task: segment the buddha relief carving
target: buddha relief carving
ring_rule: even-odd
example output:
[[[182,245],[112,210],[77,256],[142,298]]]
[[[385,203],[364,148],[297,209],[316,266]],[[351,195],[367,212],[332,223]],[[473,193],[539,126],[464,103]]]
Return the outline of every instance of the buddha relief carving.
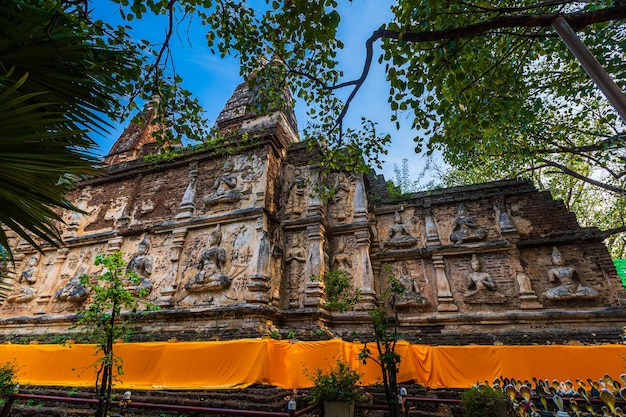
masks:
[[[402,220],[401,216],[399,212],[395,212],[394,219],[394,223],[389,229],[389,239],[384,243],[385,247],[390,248],[402,248],[411,247],[417,244],[417,239],[409,234]]]
[[[471,270],[467,277],[467,291],[465,294],[465,302],[471,304],[479,304],[483,303],[488,304],[498,304],[506,302],[506,296],[499,292],[496,284],[489,273],[481,271],[481,264],[475,253],[470,260]]]
[[[403,288],[403,293],[396,299],[396,307],[399,309],[412,309],[410,308],[422,309],[430,304],[430,300],[421,294],[421,291],[416,279],[411,276],[408,267],[406,263],[402,263],[400,274],[399,283]]]
[[[23,270],[18,279],[18,283],[25,282],[30,285],[36,283],[38,276],[39,270],[37,266],[39,262],[39,254],[35,254],[30,257],[26,268]]]
[[[148,254],[150,247],[150,239],[146,237],[137,245],[137,252],[128,264],[126,269],[127,273],[130,272],[136,274],[135,279],[129,279],[125,287],[132,295],[143,297],[147,296],[152,290],[153,286],[153,282],[150,278],[153,268],[152,258]]]
[[[227,161],[223,166],[224,173],[218,176],[215,180],[213,185],[216,191],[204,197],[205,206],[210,207],[218,204],[227,203],[237,203],[241,198],[241,189],[237,188],[238,183],[237,176],[234,172],[234,165],[231,161]]]
[[[300,303],[301,287],[304,281],[304,268],[306,260],[305,253],[300,236],[296,234],[292,239],[292,243],[286,253],[285,259],[285,263],[287,267],[289,284],[288,286],[289,298],[289,307],[299,307]]]
[[[498,222],[499,228],[501,233],[512,233],[517,231],[517,230],[511,218],[506,210],[506,205],[500,201],[496,203],[496,211],[498,214]]]
[[[458,204],[458,217],[453,220],[452,227],[452,231],[450,235],[450,241],[454,244],[460,244],[466,241],[477,241],[485,239],[487,232],[484,228],[480,227],[474,219],[466,213],[466,209],[463,203]]]
[[[88,297],[88,289],[81,283],[80,279],[87,271],[86,267],[80,267],[74,276],[70,277],[68,283],[66,284],[55,292],[53,297],[57,302],[62,304],[56,306],[55,311],[61,311],[70,305],[74,305],[76,306],[82,304]]]
[[[345,223],[352,215],[352,205],[350,201],[350,194],[352,187],[349,179],[345,174],[341,173],[338,176],[334,186],[335,194],[331,197],[329,207],[329,215],[339,223]]]
[[[223,273],[222,270],[227,258],[226,250],[220,246],[222,239],[221,226],[217,225],[215,229],[209,234],[208,243],[209,247],[203,250],[198,261],[198,267],[199,271],[195,276],[185,283],[184,288],[189,292],[200,292],[217,290],[221,290],[229,287],[232,281],[231,277]]]
[[[301,170],[296,168],[295,171],[295,178],[288,195],[287,203],[285,209],[285,214],[287,218],[300,218],[306,209],[306,201],[307,181],[302,175]]]
[[[553,265],[547,272],[548,279],[551,283],[556,281],[560,282],[560,285],[544,292],[543,296],[549,300],[595,299],[599,297],[599,292],[595,289],[581,284],[577,273],[574,267],[569,265],[564,265],[564,258],[560,251],[555,247],[553,247],[551,259]]]
[[[32,287],[21,285],[11,294],[5,299],[9,303],[13,303],[17,304],[29,302],[35,298],[35,291]]]
[[[341,236],[338,240],[337,249],[333,256],[332,267],[333,270],[342,270],[348,272],[350,272],[352,268],[352,261],[346,250],[345,236]]]

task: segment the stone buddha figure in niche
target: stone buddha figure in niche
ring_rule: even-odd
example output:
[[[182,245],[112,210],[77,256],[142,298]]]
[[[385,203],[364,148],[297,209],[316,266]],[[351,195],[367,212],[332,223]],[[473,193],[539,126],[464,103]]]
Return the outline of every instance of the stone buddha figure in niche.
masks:
[[[409,234],[403,223],[402,219],[399,212],[395,212],[394,219],[394,223],[389,229],[389,239],[385,243],[385,247],[395,247],[400,248],[413,246],[417,243],[417,239]]]
[[[136,296],[146,296],[152,291],[153,283],[150,277],[153,267],[152,261],[151,257],[147,255],[151,245],[150,238],[146,237],[137,245],[137,252],[129,262],[126,269],[127,273],[132,272],[136,274],[136,279],[133,280],[129,279],[126,285],[126,289],[132,294]]]
[[[288,288],[289,294],[289,307],[295,307],[299,306],[299,299],[300,295],[299,293],[301,286],[304,281],[304,266],[306,261],[305,252],[301,243],[301,239],[299,235],[294,235],[293,238],[291,247],[287,250],[285,258],[285,264],[288,265],[289,277],[289,284]]]
[[[563,256],[557,248],[553,247],[551,259],[553,265],[547,272],[549,282],[559,281],[560,285],[544,292],[544,297],[549,300],[593,299],[599,297],[599,293],[596,289],[580,284],[577,272],[573,266],[565,265]]]
[[[422,308],[426,306],[430,303],[429,299],[421,294],[420,289],[415,279],[410,275],[407,265],[403,263],[401,270],[401,276],[398,281],[403,288],[403,292],[396,301],[396,307],[400,309],[418,308]]]
[[[349,256],[346,252],[345,243],[345,237],[341,236],[338,240],[337,250],[333,257],[332,265],[332,269],[337,270],[342,270],[348,272],[352,269],[352,261]]]
[[[220,246],[222,238],[221,228],[219,224],[209,235],[208,242],[209,247],[202,251],[199,261],[198,267],[200,271],[183,286],[189,292],[199,292],[225,289],[229,287],[232,281],[231,277],[222,272],[222,268],[226,261],[226,250]]]
[[[450,241],[455,244],[459,244],[465,241],[473,241],[482,240],[487,236],[487,232],[484,228],[480,227],[472,217],[467,214],[466,209],[463,203],[460,203],[457,208],[458,212],[458,217],[453,220],[452,227],[452,232],[450,235]]]
[[[239,201],[241,198],[241,190],[237,190],[237,175],[232,172],[234,168],[232,161],[227,161],[224,165],[224,173],[216,178],[214,182],[215,192],[204,197],[204,203],[208,206],[224,203],[233,203]]]
[[[30,285],[34,284],[37,279],[38,270],[37,265],[39,261],[39,257],[36,253],[30,257],[28,262],[27,267],[19,276],[18,283],[22,283],[24,281]]]
[[[20,286],[17,290],[6,298],[7,303],[26,303],[34,299],[35,295],[35,291],[33,288],[26,286]]]
[[[290,218],[300,218],[306,207],[306,190],[307,186],[306,179],[302,177],[300,170],[296,168],[295,173],[296,177],[293,184],[290,189],[285,210],[285,215]]]
[[[86,267],[81,267],[74,276],[70,278],[68,283],[54,293],[54,298],[58,301],[63,301],[78,304],[86,300],[88,296],[88,290],[80,281],[80,277],[86,273]]]
[[[36,283],[37,279],[38,271],[37,265],[39,261],[39,256],[35,254],[29,258],[27,266],[18,278],[18,283],[24,282],[28,285],[21,285],[11,294],[6,298],[8,303],[26,303],[34,299],[35,295],[35,291],[31,286]],[[5,266],[3,270],[7,270]]]
[[[333,203],[329,206],[329,215],[340,223],[345,223],[350,216],[351,215],[352,207],[349,201],[349,197],[351,188],[350,180],[342,173],[340,173],[334,185],[335,193],[331,198],[329,202]]]
[[[471,259],[470,265],[472,270],[467,277],[467,287],[468,291],[465,295],[465,302],[472,304],[473,303],[500,304],[506,301],[506,296],[498,292],[496,284],[489,273],[481,271],[481,264],[475,253]]]

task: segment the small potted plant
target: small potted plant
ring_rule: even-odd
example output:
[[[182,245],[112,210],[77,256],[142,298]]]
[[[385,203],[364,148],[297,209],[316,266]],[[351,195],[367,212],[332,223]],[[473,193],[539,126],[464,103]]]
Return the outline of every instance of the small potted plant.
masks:
[[[508,413],[508,406],[505,393],[501,390],[484,385],[481,385],[464,391],[461,395],[462,404],[464,412],[464,417],[507,417]]]
[[[354,403],[362,399],[361,389],[357,385],[361,378],[362,374],[355,370],[347,363],[341,360],[337,360],[336,365],[327,371],[323,371],[317,367],[312,378],[314,386],[310,394],[313,401],[318,402],[324,401],[324,417],[352,417],[354,414]]]

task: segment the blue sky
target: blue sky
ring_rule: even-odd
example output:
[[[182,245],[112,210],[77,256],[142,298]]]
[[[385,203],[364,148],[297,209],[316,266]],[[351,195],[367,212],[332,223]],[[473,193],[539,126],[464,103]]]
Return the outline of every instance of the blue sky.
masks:
[[[183,24],[170,43],[177,71],[183,76],[183,85],[197,96],[206,111],[208,121],[214,121],[237,85],[243,81],[239,73],[238,59],[232,58],[223,59],[211,53],[206,45],[205,32],[200,24]],[[375,60],[367,80],[351,106],[346,121],[348,125],[358,126],[361,116],[376,121],[381,132],[391,134],[393,140],[385,157],[382,172],[387,179],[394,179],[393,164],[400,166],[403,158],[408,158],[412,177],[416,177],[424,165],[424,159],[415,153],[412,138],[418,133],[411,130],[409,121],[398,131],[390,121],[391,113],[388,102],[389,86],[385,79],[384,68]],[[357,78],[361,73],[365,52],[365,41],[375,29],[392,18],[390,10],[391,0],[355,0],[351,2],[340,2],[341,23],[339,29],[339,36],[345,46],[338,56],[346,80]],[[132,36],[157,42],[164,37],[165,19],[152,17],[128,23],[133,27]],[[94,17],[118,24],[122,22],[116,6],[107,1],[92,2]],[[124,128],[123,123],[106,138],[99,140],[102,154],[106,153]],[[296,114],[300,130],[307,123],[305,103],[296,102]],[[381,49],[377,48],[374,53],[376,59]]]

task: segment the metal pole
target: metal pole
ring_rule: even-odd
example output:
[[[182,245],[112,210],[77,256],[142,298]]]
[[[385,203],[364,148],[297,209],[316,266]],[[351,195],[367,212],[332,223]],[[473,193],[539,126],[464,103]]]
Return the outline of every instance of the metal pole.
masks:
[[[552,23],[553,27],[587,73],[601,90],[624,121],[626,121],[626,98],[623,93],[600,64],[590,52],[574,31],[563,17],[559,15]]]

